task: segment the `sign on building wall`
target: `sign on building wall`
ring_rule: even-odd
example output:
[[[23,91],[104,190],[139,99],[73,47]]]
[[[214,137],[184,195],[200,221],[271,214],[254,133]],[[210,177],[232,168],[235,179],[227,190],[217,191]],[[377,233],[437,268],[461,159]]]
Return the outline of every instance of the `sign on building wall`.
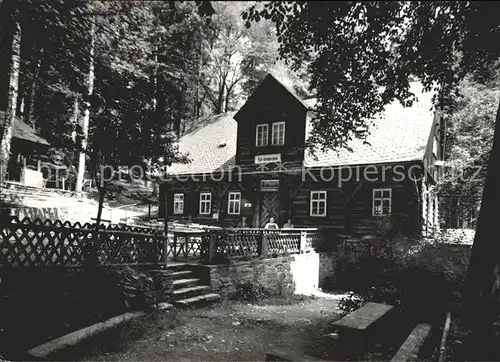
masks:
[[[280,163],[281,161],[281,154],[269,154],[267,155],[256,155],[255,158],[255,164],[259,164],[276,163]]]
[[[269,191],[279,191],[279,180],[275,179],[271,179],[267,180],[261,180],[260,190],[268,192]]]

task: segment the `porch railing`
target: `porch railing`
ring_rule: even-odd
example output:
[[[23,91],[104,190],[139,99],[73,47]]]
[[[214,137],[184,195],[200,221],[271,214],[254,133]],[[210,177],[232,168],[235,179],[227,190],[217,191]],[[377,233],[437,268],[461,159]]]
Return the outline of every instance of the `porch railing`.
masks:
[[[290,229],[273,230],[265,229],[228,228],[219,230],[206,230],[203,242],[207,247],[208,251],[204,261],[210,264],[228,260],[249,259],[263,257],[271,257],[290,254],[299,254],[311,252],[318,245],[324,242],[324,235],[322,230],[314,228]]]

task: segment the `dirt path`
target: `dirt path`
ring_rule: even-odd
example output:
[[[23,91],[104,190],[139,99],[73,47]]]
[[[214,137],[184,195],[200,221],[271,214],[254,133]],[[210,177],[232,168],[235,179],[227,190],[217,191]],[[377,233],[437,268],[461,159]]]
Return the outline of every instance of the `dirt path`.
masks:
[[[338,298],[318,298],[286,306],[270,305],[254,305],[235,303],[227,303],[205,308],[181,312],[175,310],[159,315],[153,320],[142,321],[142,325],[138,327],[137,323],[112,331],[96,340],[86,342],[72,349],[51,357],[50,360],[67,360],[71,359],[90,360],[126,360],[143,361],[160,360],[193,361],[264,360],[266,352],[275,349],[282,349],[290,352],[306,354],[321,358],[328,358],[332,342],[324,336],[331,331],[330,323],[339,317]]]

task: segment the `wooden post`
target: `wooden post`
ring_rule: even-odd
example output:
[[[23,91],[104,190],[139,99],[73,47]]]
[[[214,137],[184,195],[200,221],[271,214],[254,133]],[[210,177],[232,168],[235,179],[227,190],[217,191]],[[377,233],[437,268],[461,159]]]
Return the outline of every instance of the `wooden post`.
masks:
[[[303,230],[300,231],[299,249],[299,253],[301,254],[305,252],[305,247],[307,235],[307,231]]]
[[[164,219],[164,225],[165,243],[164,248],[165,252],[164,256],[165,268],[167,264],[167,256],[166,254],[168,242],[168,177],[166,177],[166,179],[164,183],[164,204],[165,208]],[[174,248],[172,251],[173,256],[175,257],[175,245],[176,244],[174,244]],[[167,176],[167,167],[165,167],[165,176]],[[174,238],[174,242],[175,243],[175,237]]]
[[[268,253],[268,235],[262,229],[260,232],[260,240],[258,254],[260,256],[266,256]]]
[[[214,231],[210,231],[209,238],[208,258],[208,264],[214,264],[217,255],[217,233]]]
[[[167,262],[168,246],[168,238],[166,234],[163,239],[163,246],[162,244],[163,252],[163,261],[165,264],[165,266]],[[161,236],[161,231],[160,234]]]

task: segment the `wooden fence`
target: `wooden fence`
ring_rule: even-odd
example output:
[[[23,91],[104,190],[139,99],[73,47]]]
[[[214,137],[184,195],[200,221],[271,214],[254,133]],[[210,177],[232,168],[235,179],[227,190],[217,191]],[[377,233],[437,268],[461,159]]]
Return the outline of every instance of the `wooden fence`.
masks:
[[[95,225],[46,220],[37,219],[32,221],[28,218],[21,220],[15,218],[10,222],[3,222],[0,228],[0,267],[13,266],[47,266],[51,265],[68,266],[80,266],[84,264],[86,256],[93,249],[98,262],[108,264],[129,264],[156,263],[164,261],[164,254],[172,254],[171,243],[165,243],[165,236],[156,230],[122,225],[101,226],[96,232]]]
[[[219,260],[278,256],[279,255],[310,252],[317,245],[323,242],[323,231],[316,229],[299,229],[279,230],[257,229],[201,229],[197,231],[190,229],[172,229],[167,239],[159,228],[124,225],[103,225],[97,230],[93,224],[87,223],[83,224],[67,222],[24,218],[15,218],[0,224],[0,267],[39,266],[81,266],[88,262],[103,264],[154,264],[166,262],[168,257],[174,259],[181,258],[186,261],[215,263]]]

